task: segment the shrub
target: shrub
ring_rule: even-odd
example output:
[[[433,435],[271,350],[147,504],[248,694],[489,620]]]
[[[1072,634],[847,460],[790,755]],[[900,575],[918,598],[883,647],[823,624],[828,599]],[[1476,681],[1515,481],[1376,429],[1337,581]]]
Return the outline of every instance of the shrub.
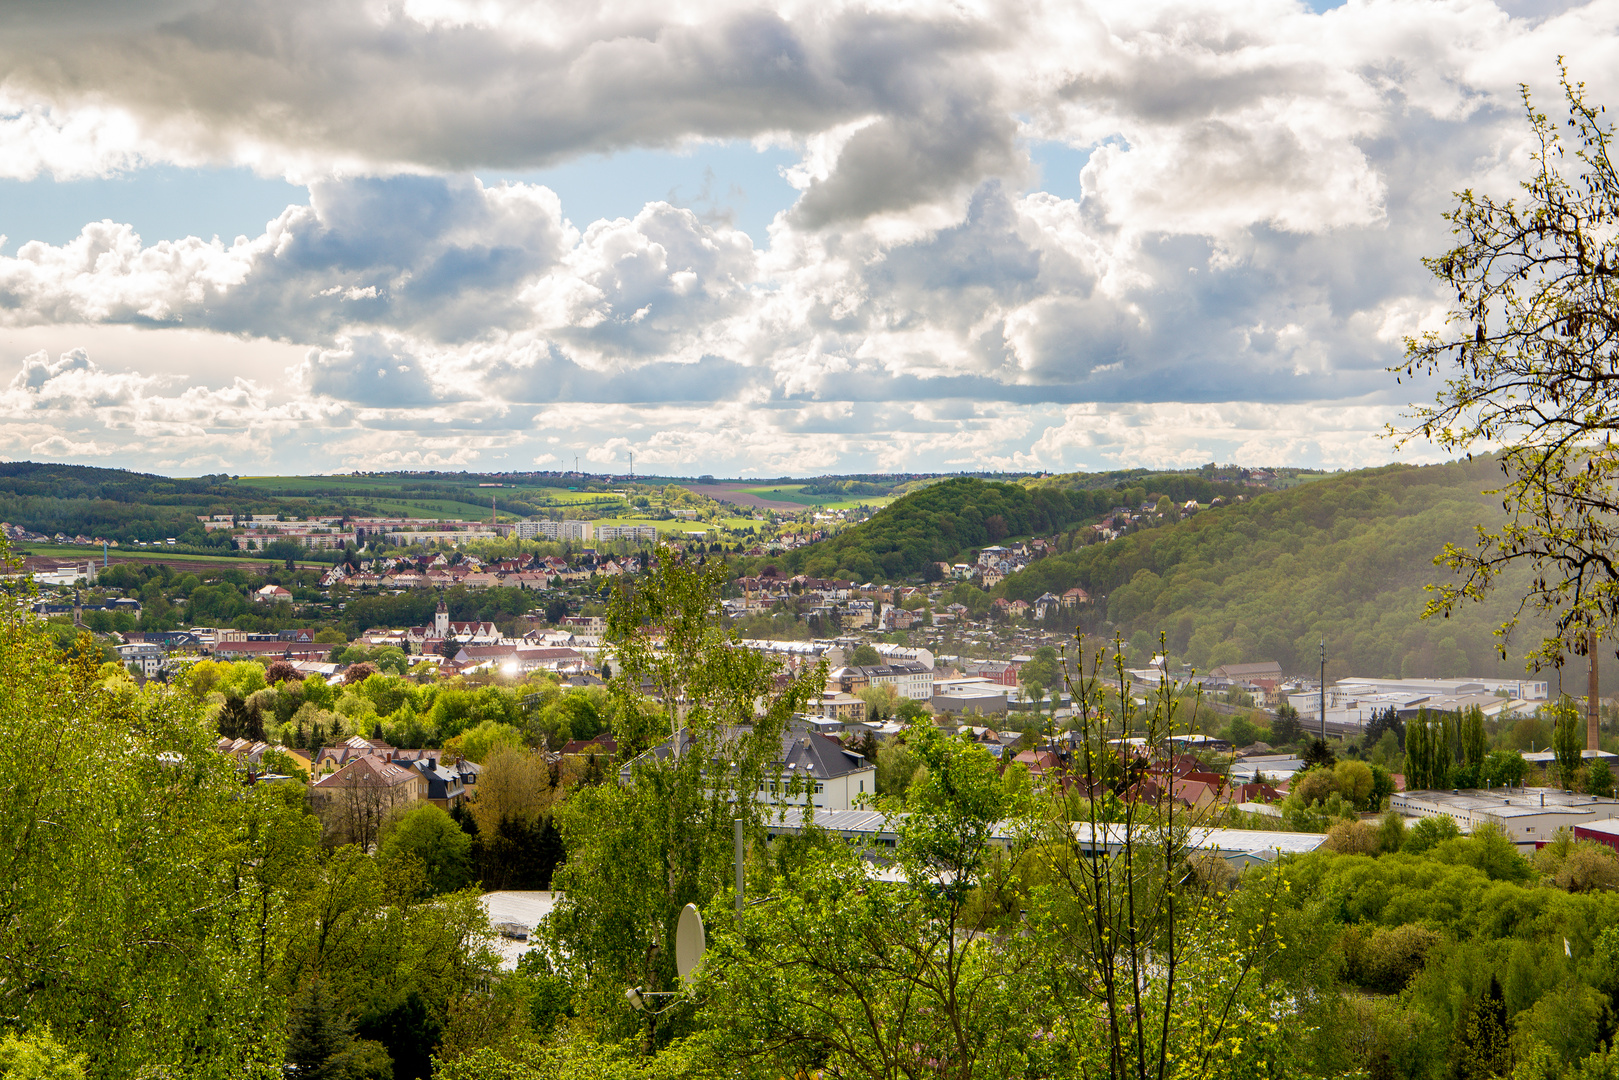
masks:
[[[1365,806],[1373,788],[1373,772],[1370,766],[1360,761],[1346,760],[1338,763],[1333,770],[1338,789],[1345,799],[1358,806]]]
[[[1379,851],[1386,853],[1398,852],[1403,846],[1407,832],[1403,816],[1392,810],[1384,814],[1377,832]]]
[[[1377,929],[1360,950],[1359,982],[1366,987],[1390,993],[1399,992],[1421,970],[1432,947],[1440,941],[1440,935],[1434,931],[1416,924],[1406,924],[1397,927]]]
[[[1193,857],[1189,862],[1189,874],[1190,882],[1202,891],[1209,893],[1226,893],[1236,886],[1238,876],[1237,871],[1223,858],[1210,852]]]
[[[1606,846],[1594,843],[1580,843],[1575,845],[1554,875],[1554,882],[1560,888],[1573,892],[1619,889],[1619,856]]]
[[[1332,794],[1340,791],[1337,775],[1333,770],[1325,768],[1310,769],[1292,785],[1290,793],[1298,798],[1301,803],[1307,807],[1323,802]]]
[[[1439,815],[1435,817],[1419,819],[1410,829],[1402,850],[1414,854],[1421,854],[1440,842],[1461,836],[1460,829],[1449,815]]]
[[[1378,834],[1363,821],[1339,821],[1329,828],[1324,847],[1339,854],[1374,856],[1379,853],[1380,847]]]

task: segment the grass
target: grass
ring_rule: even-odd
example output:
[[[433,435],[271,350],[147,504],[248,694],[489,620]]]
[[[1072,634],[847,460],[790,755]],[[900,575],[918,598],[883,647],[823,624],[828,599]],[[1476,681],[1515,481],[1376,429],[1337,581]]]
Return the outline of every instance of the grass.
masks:
[[[339,499],[351,510],[389,517],[484,521],[488,508],[480,504],[491,495],[498,501],[515,496],[528,503],[543,506],[608,506],[622,503],[622,496],[606,492],[572,492],[543,486],[521,487],[479,488],[473,483],[454,485],[479,500],[479,504],[421,496],[402,491],[412,481],[367,477],[327,476],[258,476],[240,478],[234,482],[241,487],[269,492],[290,493],[293,497]],[[516,515],[503,511],[501,520],[516,520]]]
[[[217,555],[206,555],[172,552],[156,547],[141,548],[130,546],[108,550],[108,558],[113,561],[158,561],[248,563],[279,562],[283,560],[267,560],[262,552],[239,552]],[[12,555],[19,558],[27,556],[79,560],[92,560],[100,564],[102,549],[97,545],[65,545],[29,543],[13,549]],[[329,563],[295,560],[300,565],[316,567],[329,567]]]
[[[744,531],[748,528],[760,524],[751,518],[741,517],[726,517],[715,523],[677,519],[673,520],[651,520],[640,518],[625,517],[596,519],[591,522],[593,527],[608,526],[654,526],[658,528],[661,535],[683,535],[691,530],[726,529],[733,531]]]
[[[808,495],[803,492],[804,485],[784,485],[763,486],[741,489],[747,493],[763,499],[796,503],[807,508],[824,509],[848,509],[863,505],[875,507],[885,506],[894,501],[898,495],[878,496],[862,496],[839,498],[828,495]]]

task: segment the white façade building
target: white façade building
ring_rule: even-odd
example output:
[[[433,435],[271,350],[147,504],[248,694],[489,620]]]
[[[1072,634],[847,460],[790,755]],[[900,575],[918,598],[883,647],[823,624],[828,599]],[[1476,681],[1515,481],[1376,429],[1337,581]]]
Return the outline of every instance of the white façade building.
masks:
[[[853,809],[861,796],[875,796],[876,766],[829,736],[796,725],[781,735],[781,753],[766,771],[774,774],[761,782],[758,797],[763,804],[812,805],[817,809],[836,810]],[[660,760],[667,759],[673,751],[674,741],[670,738],[620,768],[620,782],[628,783],[635,763],[650,755]],[[680,733],[682,753],[692,744],[689,731],[683,728]]]

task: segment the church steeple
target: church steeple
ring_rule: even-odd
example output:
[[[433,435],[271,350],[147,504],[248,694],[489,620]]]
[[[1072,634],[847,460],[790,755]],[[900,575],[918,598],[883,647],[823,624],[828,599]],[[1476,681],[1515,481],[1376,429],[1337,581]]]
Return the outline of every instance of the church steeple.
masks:
[[[441,599],[438,604],[435,612],[434,621],[436,636],[440,638],[448,637],[449,627],[449,615],[446,603]]]

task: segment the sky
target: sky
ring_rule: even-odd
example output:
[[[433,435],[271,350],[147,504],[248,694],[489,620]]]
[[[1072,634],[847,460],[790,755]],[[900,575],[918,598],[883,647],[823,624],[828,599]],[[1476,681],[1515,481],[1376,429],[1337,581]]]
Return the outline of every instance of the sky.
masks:
[[[1595,101],[1619,103],[1619,0],[1584,4],[1425,0],[1214,0],[699,3],[540,3],[474,0],[8,0],[0,25],[0,459],[77,462],[185,475],[412,469],[557,469],[741,477],[863,472],[1171,468],[1219,462],[1344,468],[1440,458],[1434,447],[1389,440],[1411,398],[1437,389],[1390,375],[1408,335],[1444,326],[1449,298],[1420,263],[1447,246],[1444,212],[1462,187],[1510,195],[1528,167],[1521,84],[1548,113],[1559,111],[1558,57]]]

